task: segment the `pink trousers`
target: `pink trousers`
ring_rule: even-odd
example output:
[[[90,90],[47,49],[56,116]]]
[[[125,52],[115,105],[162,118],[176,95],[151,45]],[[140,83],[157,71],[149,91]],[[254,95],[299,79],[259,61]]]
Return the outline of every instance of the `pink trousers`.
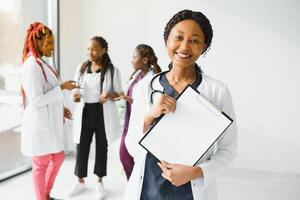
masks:
[[[54,184],[55,179],[62,164],[64,159],[64,151],[60,151],[62,152],[51,154],[49,154],[41,156],[34,156],[32,159],[32,170],[33,180],[36,197],[37,200],[48,200],[48,196]]]

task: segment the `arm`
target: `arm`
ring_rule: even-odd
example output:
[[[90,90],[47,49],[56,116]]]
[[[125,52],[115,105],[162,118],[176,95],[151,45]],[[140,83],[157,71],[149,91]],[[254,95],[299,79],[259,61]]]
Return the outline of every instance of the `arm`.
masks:
[[[177,186],[177,187],[182,185],[194,179],[195,179],[203,177],[203,173],[202,169],[198,166],[190,166],[178,164],[172,164],[165,161],[161,161],[161,163],[157,163],[159,167],[160,167],[162,171],[162,175],[165,179],[170,181],[173,185]]]
[[[45,92],[43,91],[43,87],[42,87],[45,82],[44,78],[43,73],[40,66],[37,63],[33,62],[25,62],[25,63],[22,70],[22,85],[24,89],[26,95],[31,102],[31,105],[35,107],[41,107],[50,104],[54,102],[63,100],[63,94],[60,84],[55,87]]]
[[[149,99],[149,85],[147,84],[141,84],[143,85],[139,85],[134,88],[135,91],[133,95],[134,101],[131,107],[131,112],[127,134],[125,138],[125,143],[129,153],[135,159],[139,154],[142,149],[138,143],[139,141],[143,136],[144,117],[149,110],[150,110]]]
[[[138,156],[138,151],[141,147],[137,144],[144,134],[152,124],[156,118],[162,114],[166,114],[170,112],[174,112],[176,107],[176,100],[171,97],[167,95],[162,95],[158,101],[154,105],[151,110],[148,103],[149,99],[148,100],[148,95],[142,95],[144,91],[139,90],[132,105],[130,120],[127,135],[125,139],[126,146],[131,156],[134,157]],[[147,98],[140,98],[145,97]],[[140,89],[142,88],[137,88]]]
[[[176,106],[176,100],[173,98],[165,94],[162,94],[157,102],[155,102],[155,103],[149,112],[145,115],[144,120],[143,132],[146,132],[153,123],[155,120],[155,119],[159,117],[160,115],[169,113],[170,112],[175,112]]]
[[[144,115],[148,112],[149,108],[147,101],[144,101],[148,98],[144,98],[143,95],[137,95],[131,108],[131,113],[128,127],[128,131],[126,136],[125,138],[125,142],[127,149],[129,153],[135,160],[137,156],[138,156],[141,149],[141,148],[138,143],[141,138],[142,138],[143,134],[143,123]]]
[[[223,101],[222,110],[234,120],[230,127],[226,131],[223,135],[217,142],[217,149],[214,155],[209,158],[209,159],[198,165],[202,170],[203,174],[203,180],[197,179],[194,181],[203,181],[204,185],[208,184],[213,180],[215,180],[216,176],[230,164],[233,160],[235,156],[237,147],[237,128],[234,110],[233,108],[232,99],[229,91],[226,87],[223,96]]]
[[[130,86],[134,80],[134,78],[132,79],[127,82],[123,91],[119,96],[114,99],[115,100],[119,100],[123,99],[131,104],[133,103],[133,98],[130,96],[128,96],[126,95],[128,91]]]
[[[80,102],[80,99],[82,95],[80,89],[78,88],[74,88],[71,92],[71,100],[76,102]],[[73,80],[75,81],[77,86],[81,85],[80,84],[79,82],[80,74],[81,65],[79,65],[76,69]]]
[[[128,96],[124,94],[124,93],[123,91],[120,95],[119,93],[119,96],[115,97],[113,100],[117,101],[123,99],[131,104],[133,103],[133,100],[131,96]]]

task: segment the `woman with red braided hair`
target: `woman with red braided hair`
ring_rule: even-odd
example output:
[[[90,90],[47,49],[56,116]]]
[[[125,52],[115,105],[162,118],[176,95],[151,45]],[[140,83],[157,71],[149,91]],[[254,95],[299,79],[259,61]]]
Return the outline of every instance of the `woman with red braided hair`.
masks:
[[[70,119],[71,114],[68,108],[64,107],[63,100],[63,90],[71,90],[77,87],[73,81],[67,81],[62,83],[56,70],[47,63],[42,57],[52,57],[54,48],[54,38],[51,30],[46,26],[39,22],[35,22],[28,28],[25,40],[22,59],[23,63],[22,72],[22,87],[21,92],[23,97],[24,113],[22,121],[22,154],[32,157],[32,162],[33,180],[37,200],[50,200],[50,193],[52,188],[60,167],[64,159],[64,138],[63,131],[64,117]]]

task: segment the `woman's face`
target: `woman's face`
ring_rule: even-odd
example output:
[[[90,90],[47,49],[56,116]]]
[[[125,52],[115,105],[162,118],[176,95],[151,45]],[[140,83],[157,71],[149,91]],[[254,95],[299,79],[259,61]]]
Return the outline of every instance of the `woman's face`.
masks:
[[[132,62],[132,66],[133,66],[135,70],[139,70],[140,69],[144,66],[145,66],[145,60],[146,62],[145,58],[142,58],[138,50],[135,49],[133,55]]]
[[[172,62],[173,66],[181,67],[184,68],[194,66],[196,61],[202,53],[205,47],[204,41],[205,37],[203,32],[198,23],[191,19],[181,21],[174,26],[171,31],[168,37],[166,46],[167,48],[168,54]]]
[[[52,34],[48,33],[46,33],[45,37],[40,40],[36,40],[36,46],[38,51],[41,56],[51,57],[53,55],[54,47],[54,39]]]
[[[94,40],[90,40],[89,45],[88,43],[87,53],[88,59],[92,62],[97,62],[101,61],[102,57],[104,54],[105,52],[106,54],[106,49],[101,46],[98,42]]]

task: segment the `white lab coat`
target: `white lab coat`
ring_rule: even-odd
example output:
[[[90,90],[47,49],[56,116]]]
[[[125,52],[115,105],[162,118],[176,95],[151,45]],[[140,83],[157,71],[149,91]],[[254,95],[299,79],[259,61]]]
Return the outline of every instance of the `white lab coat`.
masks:
[[[116,103],[117,102],[109,100],[103,104],[103,110],[105,129],[107,139],[109,144],[115,141],[121,134],[121,130],[120,119]],[[82,97],[80,102],[76,103],[73,118],[74,118],[73,123],[73,139],[74,143],[79,144],[80,142],[82,119],[83,108],[85,103]],[[115,66],[114,70],[113,83],[114,92],[119,93],[122,91],[121,78],[119,70]],[[81,65],[79,65],[76,70],[74,77],[74,81],[79,85],[83,86],[85,81],[87,70],[80,77],[80,71]],[[111,89],[111,74],[109,69],[105,75],[103,86],[103,92],[109,92]],[[83,91],[82,90],[74,89],[72,92],[72,99],[74,94],[78,92],[82,95]]]
[[[138,97],[140,93],[141,92],[135,92],[141,90],[137,88],[145,89],[145,85],[149,84],[154,74],[154,72],[152,68],[149,68],[149,69],[143,78],[136,83],[133,89],[132,94],[133,103],[132,103],[131,107],[134,107],[134,99],[136,98],[140,98]],[[137,76],[141,71],[142,70],[138,70],[133,76],[127,83],[124,89],[124,93],[127,95],[128,90],[130,86]],[[125,105],[126,107],[126,104]],[[126,108],[125,109],[126,111]]]
[[[39,156],[59,152],[64,150],[63,117],[63,93],[60,87],[60,82],[52,71],[43,63],[42,65],[46,75],[48,82],[45,79],[41,68],[33,56],[29,56],[24,63],[22,67],[22,85],[26,95],[26,106],[24,111],[22,120],[21,143],[21,150],[24,155],[31,156]]]
[[[217,200],[217,195],[216,176],[233,160],[237,146],[237,130],[234,112],[230,93],[226,86],[222,83],[203,74],[203,79],[197,90],[204,95],[215,104],[218,108],[222,110],[234,120],[233,124],[229,127],[223,135],[196,165],[200,166],[203,171],[204,177],[195,179],[191,181],[192,192],[194,200]],[[141,95],[139,99],[135,99],[136,103],[135,107],[132,110],[129,128],[125,142],[129,152],[134,158],[135,163],[134,168],[126,188],[123,200],[139,200],[143,182],[146,154],[147,152],[137,143],[143,137],[143,122],[144,116],[150,109],[152,105],[149,102],[149,98],[151,91],[149,85],[140,91]],[[157,77],[153,82],[153,88],[162,91],[163,89]],[[154,101],[155,103],[160,95],[155,95]]]

